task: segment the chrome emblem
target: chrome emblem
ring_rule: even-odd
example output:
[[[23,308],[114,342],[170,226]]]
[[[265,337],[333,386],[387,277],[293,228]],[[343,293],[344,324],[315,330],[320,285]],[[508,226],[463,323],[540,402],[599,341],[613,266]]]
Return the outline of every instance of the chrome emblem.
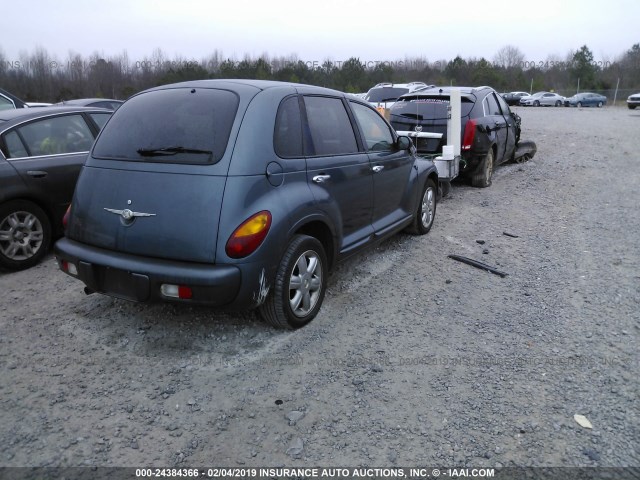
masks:
[[[104,210],[114,214],[119,215],[125,220],[129,221],[137,217],[147,217],[156,216],[156,214],[150,213],[139,212],[135,212],[129,209],[119,210],[118,209],[104,208]]]
[[[418,125],[416,126],[415,126],[414,130],[417,132],[421,132],[422,130],[422,126]]]

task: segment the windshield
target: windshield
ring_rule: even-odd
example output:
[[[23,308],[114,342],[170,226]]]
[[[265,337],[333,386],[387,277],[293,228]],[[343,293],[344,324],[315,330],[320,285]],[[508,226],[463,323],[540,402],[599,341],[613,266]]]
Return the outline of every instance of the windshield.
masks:
[[[370,90],[366,95],[365,100],[369,102],[376,102],[395,101],[399,97],[404,94],[409,92],[409,88],[389,87],[381,87]]]
[[[234,93],[223,90],[197,88],[179,88],[147,92],[132,98],[115,112],[111,121],[106,125],[95,146],[93,152],[94,158],[152,162],[206,164],[218,162],[224,154],[238,106],[238,98]]]

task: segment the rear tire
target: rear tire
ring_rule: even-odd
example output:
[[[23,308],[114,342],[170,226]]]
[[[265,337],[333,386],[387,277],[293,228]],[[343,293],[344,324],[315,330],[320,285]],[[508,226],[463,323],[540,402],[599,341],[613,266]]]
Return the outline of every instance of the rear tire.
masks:
[[[598,102],[597,106],[598,108],[602,108],[603,104],[603,102]]]
[[[558,100],[557,102],[556,100],[555,106],[557,107],[561,106],[562,102]]]
[[[538,107],[540,106],[540,102],[536,100],[535,102],[534,100],[533,106]]]
[[[490,186],[492,181],[492,177],[494,165],[494,158],[493,149],[490,149],[482,162],[481,171],[473,176],[471,180],[472,186],[481,188],[485,188]]]
[[[38,263],[47,252],[51,242],[51,226],[49,218],[41,208],[32,202],[24,200],[15,200],[0,206],[0,266],[12,270],[20,270],[28,268]]]
[[[435,218],[437,202],[437,187],[433,180],[428,179],[423,187],[420,198],[415,210],[412,224],[406,228],[406,232],[415,235],[424,235],[429,232],[433,224]]]
[[[285,251],[276,274],[275,283],[264,304],[259,307],[259,313],[266,322],[277,328],[299,328],[307,324],[316,316],[320,309],[326,292],[327,274],[327,260],[323,246],[316,238],[304,235],[296,235],[290,242]]]

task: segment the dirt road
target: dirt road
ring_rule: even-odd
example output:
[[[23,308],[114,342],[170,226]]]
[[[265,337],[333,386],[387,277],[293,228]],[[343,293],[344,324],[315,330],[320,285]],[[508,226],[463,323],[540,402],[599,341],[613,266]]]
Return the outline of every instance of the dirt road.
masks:
[[[328,294],[319,316],[308,326],[296,332],[277,331],[259,322],[253,314],[223,315],[201,308],[138,305],[98,295],[85,296],[80,283],[58,272],[52,257],[28,271],[0,275],[0,466],[419,466],[640,466],[639,378],[640,348],[640,155],[637,150],[640,112],[608,107],[603,109],[521,108],[524,137],[537,141],[538,153],[530,163],[497,167],[492,187],[478,190],[459,183],[438,207],[435,226],[427,237],[398,236],[340,266],[331,278]],[[505,279],[449,259],[449,254],[465,255],[495,266],[509,275]],[[575,413],[586,416],[594,428],[583,428],[574,419]]]

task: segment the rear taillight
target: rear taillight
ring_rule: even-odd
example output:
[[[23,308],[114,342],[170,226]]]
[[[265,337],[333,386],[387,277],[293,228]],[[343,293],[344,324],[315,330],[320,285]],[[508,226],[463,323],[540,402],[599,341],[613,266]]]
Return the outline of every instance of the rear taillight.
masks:
[[[262,211],[255,214],[243,222],[232,234],[227,242],[225,250],[228,256],[232,258],[242,258],[251,254],[260,246],[267,234],[271,225],[272,219],[270,212],[266,211]]]
[[[162,284],[160,290],[162,295],[166,297],[188,300],[193,297],[193,293],[191,287],[183,285],[167,284]]]
[[[69,205],[63,217],[63,219],[62,221],[64,229],[66,229],[68,224],[70,213],[71,205]]]
[[[477,124],[476,120],[471,119],[467,121],[467,122],[465,127],[461,150],[471,150],[475,136]]]
[[[78,271],[76,265],[65,260],[60,261],[60,267],[62,271],[71,275],[76,276],[78,275]]]

